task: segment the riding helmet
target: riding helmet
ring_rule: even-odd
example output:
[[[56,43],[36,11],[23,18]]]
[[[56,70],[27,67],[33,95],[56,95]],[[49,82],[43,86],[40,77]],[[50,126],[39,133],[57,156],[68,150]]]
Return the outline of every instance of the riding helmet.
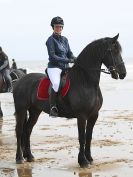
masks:
[[[58,16],[56,17],[54,17],[51,21],[51,25],[53,29],[54,25],[59,24],[63,26],[64,26],[64,22],[62,18]]]

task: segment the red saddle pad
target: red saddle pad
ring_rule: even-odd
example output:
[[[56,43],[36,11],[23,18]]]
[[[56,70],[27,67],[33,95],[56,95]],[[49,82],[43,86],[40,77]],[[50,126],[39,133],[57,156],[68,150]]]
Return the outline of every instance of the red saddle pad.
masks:
[[[49,88],[51,84],[50,80],[47,78],[43,78],[42,80],[41,78],[39,85],[38,84],[37,95],[37,99],[42,100],[47,100],[49,97]],[[65,85],[61,88],[60,93],[61,91],[61,96],[64,97],[67,93],[70,87],[70,80],[67,79]]]

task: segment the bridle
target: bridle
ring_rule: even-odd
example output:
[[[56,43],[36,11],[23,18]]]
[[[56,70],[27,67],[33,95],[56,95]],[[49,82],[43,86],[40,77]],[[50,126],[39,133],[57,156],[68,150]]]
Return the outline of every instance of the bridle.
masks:
[[[124,64],[124,62],[123,61],[118,64],[116,64],[114,57],[112,53],[112,49],[110,48],[108,48],[105,53],[103,59],[105,58],[107,53],[109,52],[111,56],[113,63],[113,65],[108,67],[107,69],[101,69],[101,72],[103,72],[107,74],[111,74],[111,72],[117,72],[117,66],[122,65],[120,64]],[[106,70],[107,70],[107,71],[106,72]]]

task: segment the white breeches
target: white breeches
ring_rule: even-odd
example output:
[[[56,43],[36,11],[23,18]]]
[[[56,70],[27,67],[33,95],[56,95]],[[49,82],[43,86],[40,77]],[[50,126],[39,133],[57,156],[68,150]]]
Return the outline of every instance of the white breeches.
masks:
[[[47,72],[49,77],[52,84],[52,88],[53,88],[55,92],[58,92],[60,83],[61,74],[62,70],[58,68],[47,68]]]

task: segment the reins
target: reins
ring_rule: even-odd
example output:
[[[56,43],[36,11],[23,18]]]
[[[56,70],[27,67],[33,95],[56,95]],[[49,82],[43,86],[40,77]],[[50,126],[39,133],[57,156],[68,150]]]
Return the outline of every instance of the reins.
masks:
[[[106,72],[106,69],[101,69],[101,73],[102,72],[106,74],[112,74],[107,70]]]

